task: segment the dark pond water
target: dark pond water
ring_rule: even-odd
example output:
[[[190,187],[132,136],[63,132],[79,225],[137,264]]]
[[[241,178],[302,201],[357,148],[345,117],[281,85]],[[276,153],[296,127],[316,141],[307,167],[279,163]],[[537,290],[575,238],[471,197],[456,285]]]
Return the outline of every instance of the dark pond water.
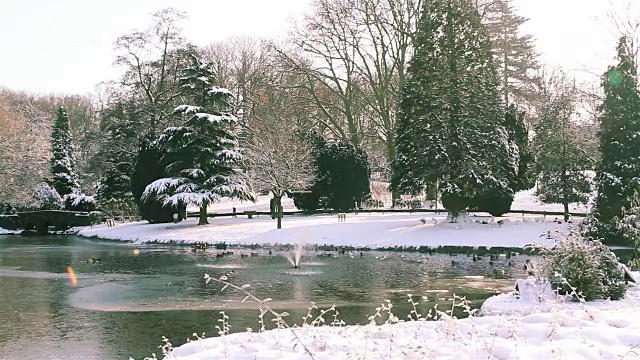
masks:
[[[287,321],[298,324],[312,302],[322,309],[335,304],[340,313],[339,318],[349,324],[364,324],[386,298],[392,301],[397,316],[405,319],[410,310],[407,294],[413,294],[415,299],[425,295],[428,300],[420,300],[419,310],[424,314],[438,302],[441,309],[450,305],[453,294],[467,297],[476,308],[489,296],[512,288],[513,278],[523,275],[524,256],[501,258],[492,265],[487,257],[476,262],[464,255],[456,256],[367,252],[353,256],[334,253],[332,257],[318,257],[322,252],[306,251],[302,257],[302,269],[293,269],[286,258],[287,253],[274,251],[270,256],[266,250],[232,249],[233,255],[218,258],[215,250],[193,252],[187,247],[130,244],[99,241],[70,236],[24,237],[0,235],[0,358],[5,359],[127,359],[131,356],[137,359],[159,352],[162,336],[166,336],[176,346],[184,343],[194,333],[215,336],[221,309],[230,317],[231,332],[245,331],[248,327],[258,330],[258,308],[255,303],[242,303],[243,294],[229,289],[221,291],[221,284],[205,284],[204,274],[218,277],[233,269],[232,282],[237,285],[250,284],[251,291],[260,298],[272,298],[272,308],[290,313]],[[66,272],[68,265],[74,268],[78,284],[73,286]],[[90,258],[101,259],[98,263],[86,262]],[[256,257],[244,256],[252,252],[259,253]],[[511,259],[516,266],[506,265]],[[506,271],[496,273],[497,267]]]

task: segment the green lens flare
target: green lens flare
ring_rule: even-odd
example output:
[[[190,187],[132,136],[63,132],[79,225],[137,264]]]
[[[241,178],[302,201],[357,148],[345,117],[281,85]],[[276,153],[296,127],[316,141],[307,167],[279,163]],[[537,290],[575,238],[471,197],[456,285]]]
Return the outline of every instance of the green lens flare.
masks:
[[[616,69],[611,69],[607,74],[607,81],[612,85],[617,86],[621,84],[622,82],[622,74]]]

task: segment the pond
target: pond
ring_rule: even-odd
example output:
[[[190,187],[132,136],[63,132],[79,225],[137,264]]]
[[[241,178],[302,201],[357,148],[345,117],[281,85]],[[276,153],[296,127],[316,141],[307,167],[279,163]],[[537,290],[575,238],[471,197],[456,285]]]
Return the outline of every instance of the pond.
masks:
[[[452,294],[466,297],[476,309],[486,298],[499,292],[511,290],[516,277],[525,275],[526,256],[503,257],[491,262],[488,256],[476,261],[464,254],[439,255],[381,252],[346,253],[304,250],[300,269],[293,269],[287,258],[289,252],[232,248],[233,255],[220,256],[221,250],[214,249],[194,251],[189,247],[109,242],[72,236],[0,236],[0,351],[4,359],[60,358],[69,359],[139,359],[159,352],[163,335],[177,347],[194,334],[216,336],[222,309],[230,318],[231,332],[259,330],[257,303],[242,302],[244,295],[231,289],[222,290],[219,283],[205,283],[204,274],[217,278],[232,270],[231,282],[237,285],[250,284],[249,290],[261,299],[272,298],[269,303],[272,308],[289,313],[287,322],[299,324],[313,302],[324,310],[335,304],[339,312],[338,319],[348,324],[365,324],[378,306],[387,299],[391,301],[395,315],[405,320],[411,309],[408,294],[420,301],[419,312],[425,314],[437,303],[440,309],[451,307]],[[78,285],[72,284],[65,269],[73,267]],[[331,313],[324,318],[329,322],[334,319]],[[266,328],[273,328],[273,322],[267,321]]]

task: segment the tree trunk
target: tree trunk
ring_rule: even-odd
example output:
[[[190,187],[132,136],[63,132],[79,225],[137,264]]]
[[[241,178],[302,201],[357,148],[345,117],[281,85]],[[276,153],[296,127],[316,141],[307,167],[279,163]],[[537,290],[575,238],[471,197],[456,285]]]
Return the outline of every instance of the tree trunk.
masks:
[[[569,219],[569,206],[568,201],[567,203],[565,199],[565,202],[563,203],[564,209],[564,222],[567,222]]]
[[[393,138],[391,138],[387,140],[387,160],[389,165],[395,160],[396,156],[396,152],[395,145],[393,141]],[[400,199],[401,194],[396,190],[393,190],[391,194],[392,198],[392,207],[395,205],[396,201]]]
[[[205,200],[203,200],[201,205],[200,207],[199,220],[198,225],[203,225],[208,224],[207,211],[208,202]]]
[[[276,213],[275,198],[278,196],[274,193],[273,192],[273,197],[274,198],[270,199],[270,210],[271,218],[274,219],[276,218]]]
[[[275,198],[275,205],[277,213],[277,229],[281,229],[282,219],[283,214],[282,209],[281,202],[282,194],[280,194],[276,197]]]
[[[187,211],[186,206],[182,207],[181,207],[179,212],[180,216],[180,220],[187,220]]]

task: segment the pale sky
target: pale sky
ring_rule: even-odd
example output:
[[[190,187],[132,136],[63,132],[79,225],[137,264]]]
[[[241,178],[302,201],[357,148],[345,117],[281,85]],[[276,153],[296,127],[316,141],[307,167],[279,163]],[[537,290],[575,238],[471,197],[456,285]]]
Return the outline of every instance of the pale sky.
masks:
[[[0,0],[0,33],[2,37],[0,56],[0,87],[38,92],[90,93],[98,82],[117,78],[118,70],[112,65],[114,58],[113,43],[118,37],[136,29],[145,29],[150,23],[150,13],[172,6],[187,13],[188,19],[184,25],[184,36],[196,45],[203,45],[237,35],[278,38],[286,35],[291,19],[299,19],[310,7],[311,0],[4,0]],[[587,69],[601,75],[612,63],[616,41],[605,13],[610,9],[609,0],[513,0],[519,14],[531,18],[524,30],[534,36],[543,63],[569,70]],[[624,0],[612,0],[618,3]]]

